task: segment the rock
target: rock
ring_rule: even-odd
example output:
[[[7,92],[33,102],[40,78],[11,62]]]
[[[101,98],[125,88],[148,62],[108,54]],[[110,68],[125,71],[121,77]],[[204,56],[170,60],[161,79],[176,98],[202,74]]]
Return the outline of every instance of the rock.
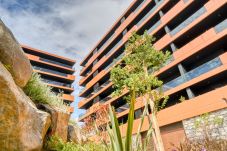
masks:
[[[69,124],[68,127],[68,141],[71,141],[75,143],[83,143],[81,142],[86,141],[86,137],[82,135],[81,130],[77,125],[73,125]]]
[[[50,125],[50,116],[48,113],[38,110],[35,105],[30,99],[30,98],[25,95],[21,88],[16,85],[11,75],[3,65],[0,61],[0,121],[0,150],[7,151],[37,151],[41,150],[43,144],[43,140],[46,133]]]
[[[52,136],[56,136],[61,138],[62,140],[66,142],[67,141],[68,127],[69,120],[70,116],[70,114],[62,112],[55,108],[48,106],[50,105],[44,104],[38,104],[37,107],[41,110],[42,110],[51,114],[51,125],[49,130],[48,135]]]
[[[24,87],[30,78],[32,73],[32,68],[30,63],[28,59],[25,55],[22,49],[17,41],[11,32],[4,24],[0,19],[0,60],[7,69],[11,74],[13,77],[16,84],[21,87]]]
[[[77,132],[76,128],[72,125],[68,125],[68,141],[73,141],[71,142],[78,143],[79,141],[79,139],[77,135],[78,135]]]

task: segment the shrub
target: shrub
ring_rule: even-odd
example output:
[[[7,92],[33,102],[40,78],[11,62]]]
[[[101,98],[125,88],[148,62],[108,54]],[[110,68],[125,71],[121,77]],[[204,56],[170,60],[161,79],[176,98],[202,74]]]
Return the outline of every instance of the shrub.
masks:
[[[58,94],[58,95],[53,92],[51,87],[49,86],[44,82],[43,81],[38,73],[33,73],[30,79],[27,84],[23,89],[26,95],[30,97],[30,98],[33,102],[38,103],[49,104],[50,106],[57,107],[57,108],[66,112],[68,107],[67,106],[63,101],[61,98],[61,94]]]
[[[44,146],[44,149],[47,151],[106,151],[105,145],[104,147],[102,144],[96,144],[91,142],[87,142],[83,144],[76,144],[72,142],[66,142],[66,143],[61,140],[60,138],[56,136],[53,136],[49,138]]]
[[[198,141],[193,141],[185,140],[184,142],[180,143],[179,147],[177,147],[175,146],[177,151],[226,151],[227,145],[227,140],[218,140],[206,138],[207,139],[199,140],[201,141],[196,140]]]

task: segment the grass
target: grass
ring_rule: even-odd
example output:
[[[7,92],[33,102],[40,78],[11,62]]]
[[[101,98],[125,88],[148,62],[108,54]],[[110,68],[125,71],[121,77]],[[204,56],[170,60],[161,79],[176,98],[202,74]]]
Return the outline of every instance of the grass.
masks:
[[[25,86],[23,90],[24,90],[25,94],[30,97],[30,98],[34,103],[38,103],[47,104],[58,109],[62,111],[67,112],[68,107],[63,101],[63,99],[61,99],[61,94],[58,94],[58,95],[53,92],[51,87],[49,86],[44,82],[43,81],[38,73],[33,73],[29,81],[26,86]]]
[[[83,144],[78,144],[71,142],[66,142],[66,143],[62,141],[59,137],[55,136],[53,136],[49,138],[47,142],[44,146],[45,151],[106,151],[106,150],[105,146],[101,144],[97,144],[92,142],[87,142]]]

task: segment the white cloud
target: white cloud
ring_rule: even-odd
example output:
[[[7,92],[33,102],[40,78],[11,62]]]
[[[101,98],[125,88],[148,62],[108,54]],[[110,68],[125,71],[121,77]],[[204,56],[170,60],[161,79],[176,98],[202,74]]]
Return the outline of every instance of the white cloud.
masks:
[[[20,43],[28,45],[32,47],[40,49],[77,60],[76,70],[79,71],[79,63],[93,47],[96,43],[105,33],[122,13],[130,4],[131,0],[63,0],[39,0],[0,0],[0,10],[1,18],[12,31]],[[79,87],[76,82],[75,87],[75,93],[77,96]],[[75,76],[79,76],[78,71]],[[78,97],[74,106],[75,105],[79,99]],[[79,78],[77,78],[78,83]]]

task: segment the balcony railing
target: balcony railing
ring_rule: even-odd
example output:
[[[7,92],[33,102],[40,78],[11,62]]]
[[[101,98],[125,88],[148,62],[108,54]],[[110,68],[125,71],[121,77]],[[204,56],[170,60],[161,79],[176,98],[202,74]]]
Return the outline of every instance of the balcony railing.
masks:
[[[114,36],[114,32],[108,39],[98,50],[98,52],[104,48],[104,46],[106,46]]]
[[[122,54],[117,57],[118,58],[115,58],[113,62],[107,66],[104,70],[107,70],[111,67],[118,61],[121,59],[123,59],[121,58],[125,55],[124,54],[123,52]]]
[[[147,14],[135,25],[139,26],[153,13],[164,1],[165,0],[163,0],[159,1]]]
[[[55,81],[44,79],[42,80],[47,83],[56,85],[61,86],[62,86],[66,87],[71,88],[71,84],[62,83],[62,82]]]
[[[166,91],[178,86],[199,76],[212,70],[222,65],[222,63],[219,57],[218,57],[214,59],[188,72],[186,74],[179,77],[163,85],[163,90]]]
[[[55,61],[48,59],[44,58],[40,58],[41,61],[52,63],[58,65],[72,69],[72,66],[68,65]]]
[[[115,43],[115,45],[106,55],[106,56],[110,56],[108,55],[113,52],[122,42],[122,39],[118,41],[116,45]]]
[[[102,103],[104,103],[111,99],[111,95],[108,96],[103,99],[99,101]]]
[[[182,30],[190,24],[195,20],[201,16],[206,12],[206,8],[204,7],[201,8],[193,14],[179,25],[170,32],[170,35],[173,36]]]
[[[161,20],[159,20],[159,21],[155,23],[152,27],[148,29],[147,33],[149,34],[154,30],[161,24]]]
[[[143,5],[146,1],[147,0],[143,0],[134,11],[136,13]]]
[[[67,74],[60,72],[49,69],[44,68],[36,66],[33,65],[33,67],[34,69],[46,72],[55,74],[66,77],[69,76]]]
[[[109,79],[108,81],[107,81],[100,86],[93,91],[96,92],[97,92],[110,83]]]
[[[87,87],[83,87],[80,91],[81,94],[85,89]]]
[[[227,28],[227,19],[224,20],[214,27],[215,31],[218,33],[222,31]]]

